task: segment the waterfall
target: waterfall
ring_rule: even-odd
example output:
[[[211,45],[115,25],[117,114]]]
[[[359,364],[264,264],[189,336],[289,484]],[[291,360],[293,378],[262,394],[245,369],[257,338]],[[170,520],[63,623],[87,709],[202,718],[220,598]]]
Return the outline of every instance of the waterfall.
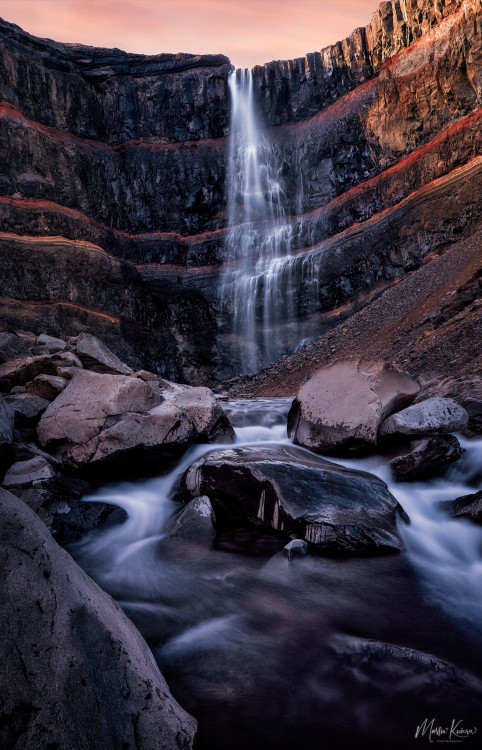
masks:
[[[220,289],[220,306],[229,318],[234,336],[232,358],[244,372],[251,372],[290,351],[278,322],[295,318],[294,290],[291,281],[292,264],[293,226],[287,215],[288,200],[281,183],[281,167],[273,146],[259,124],[254,109],[252,74],[246,69],[233,72],[229,78],[232,106],[232,112],[227,183],[228,193],[228,231],[226,243],[226,258]]]

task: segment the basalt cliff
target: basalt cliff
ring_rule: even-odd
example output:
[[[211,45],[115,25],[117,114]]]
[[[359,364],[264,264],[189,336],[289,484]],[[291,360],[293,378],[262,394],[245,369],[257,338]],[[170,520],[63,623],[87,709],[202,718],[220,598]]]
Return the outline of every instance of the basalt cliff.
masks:
[[[298,352],[290,316],[278,321],[285,330],[286,357],[278,367],[233,385],[240,392],[293,392],[312,367],[355,351],[400,362],[419,376],[454,375],[469,366],[474,373],[480,362],[480,319],[482,256],[482,5],[481,0],[390,0],[379,5],[370,24],[333,46],[297,60],[273,62],[253,69],[254,101],[279,158],[281,183],[288,200],[294,240],[297,321],[303,322],[305,348]],[[239,376],[240,363],[226,354],[234,334],[228,316],[220,311],[219,292],[227,229],[226,174],[230,123],[229,60],[221,55],[159,55],[150,57],[38,39],[5,22],[0,22],[0,321],[4,328],[25,328],[64,337],[86,331],[99,336],[133,367],[150,369],[171,380],[215,386]]]

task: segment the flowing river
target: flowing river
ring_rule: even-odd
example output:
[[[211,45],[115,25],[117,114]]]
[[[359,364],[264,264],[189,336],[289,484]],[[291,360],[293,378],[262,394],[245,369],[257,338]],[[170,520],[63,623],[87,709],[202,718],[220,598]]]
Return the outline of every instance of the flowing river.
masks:
[[[394,484],[382,456],[338,462],[381,476],[411,518],[411,525],[401,527],[406,554],[336,558],[310,555],[290,562],[280,553],[284,542],[274,538],[249,535],[190,541],[169,538],[168,529],[180,506],[172,499],[180,476],[196,458],[220,445],[193,446],[170,474],[154,479],[112,486],[87,499],[117,504],[128,512],[125,523],[89,534],[69,549],[81,566],[114,597],[144,635],[177,700],[200,720],[197,748],[216,750],[255,748],[330,748],[348,743],[354,747],[407,747],[407,737],[414,738],[416,712],[416,695],[420,686],[412,674],[402,683],[382,670],[377,676],[377,688],[362,675],[364,667],[339,669],[340,652],[354,637],[358,643],[382,642],[431,654],[473,674],[482,674],[482,530],[471,522],[451,518],[442,503],[477,490],[482,484],[482,440],[460,440],[466,452],[441,478],[429,482]],[[259,399],[223,403],[236,429],[238,445],[288,443],[285,422],[291,399]],[[400,727],[406,727],[407,736],[400,736]]]

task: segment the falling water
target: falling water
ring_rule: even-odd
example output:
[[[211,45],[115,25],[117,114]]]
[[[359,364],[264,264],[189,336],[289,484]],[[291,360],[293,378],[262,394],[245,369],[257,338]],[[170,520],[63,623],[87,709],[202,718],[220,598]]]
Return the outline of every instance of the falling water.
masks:
[[[220,288],[221,305],[232,320],[232,329],[241,352],[237,359],[245,372],[252,371],[288,352],[278,324],[281,317],[286,321],[294,316],[293,286],[290,282],[293,227],[287,216],[287,199],[281,184],[281,168],[272,145],[258,123],[254,109],[252,74],[246,69],[233,72],[229,79],[232,103],[232,114],[228,174],[228,213],[229,229],[226,244],[226,264]]]

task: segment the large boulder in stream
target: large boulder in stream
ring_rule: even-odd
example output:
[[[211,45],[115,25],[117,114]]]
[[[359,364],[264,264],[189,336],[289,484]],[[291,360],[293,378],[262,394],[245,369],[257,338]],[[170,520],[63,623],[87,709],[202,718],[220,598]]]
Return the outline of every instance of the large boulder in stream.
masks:
[[[380,436],[422,436],[433,434],[456,432],[463,432],[467,427],[469,416],[466,410],[453,399],[433,397],[408,407],[389,417],[381,424],[379,432]]]
[[[107,750],[187,750],[192,747],[197,722],[177,704],[142,637],[118,605],[81,570],[66,551],[58,546],[41,520],[20,500],[0,488],[0,562],[2,569],[0,584],[1,673],[0,678],[0,747],[27,750],[84,750],[89,747]]]
[[[408,375],[381,362],[364,360],[353,357],[340,360],[318,371],[300,388],[291,408],[288,420],[288,432],[294,443],[319,453],[330,453],[340,455],[363,453],[376,447],[379,426],[388,415],[410,404],[420,390],[419,384]]]
[[[100,374],[80,369],[59,396],[47,408],[38,426],[40,444],[65,464],[74,468],[94,467],[110,463],[125,469],[129,463],[156,465],[160,458],[178,455],[192,443],[219,442],[233,442],[234,432],[225,414],[208,388],[184,386],[157,380],[146,382],[139,378],[120,375]]]
[[[399,518],[407,519],[406,515],[383,481],[367,473],[348,469],[291,446],[274,445],[220,450],[209,453],[192,464],[182,477],[180,491],[181,498],[185,500],[204,495],[210,498],[215,514],[218,529],[231,526],[252,526],[286,538],[297,537],[326,552],[373,552],[398,551],[404,549],[396,526]]]

